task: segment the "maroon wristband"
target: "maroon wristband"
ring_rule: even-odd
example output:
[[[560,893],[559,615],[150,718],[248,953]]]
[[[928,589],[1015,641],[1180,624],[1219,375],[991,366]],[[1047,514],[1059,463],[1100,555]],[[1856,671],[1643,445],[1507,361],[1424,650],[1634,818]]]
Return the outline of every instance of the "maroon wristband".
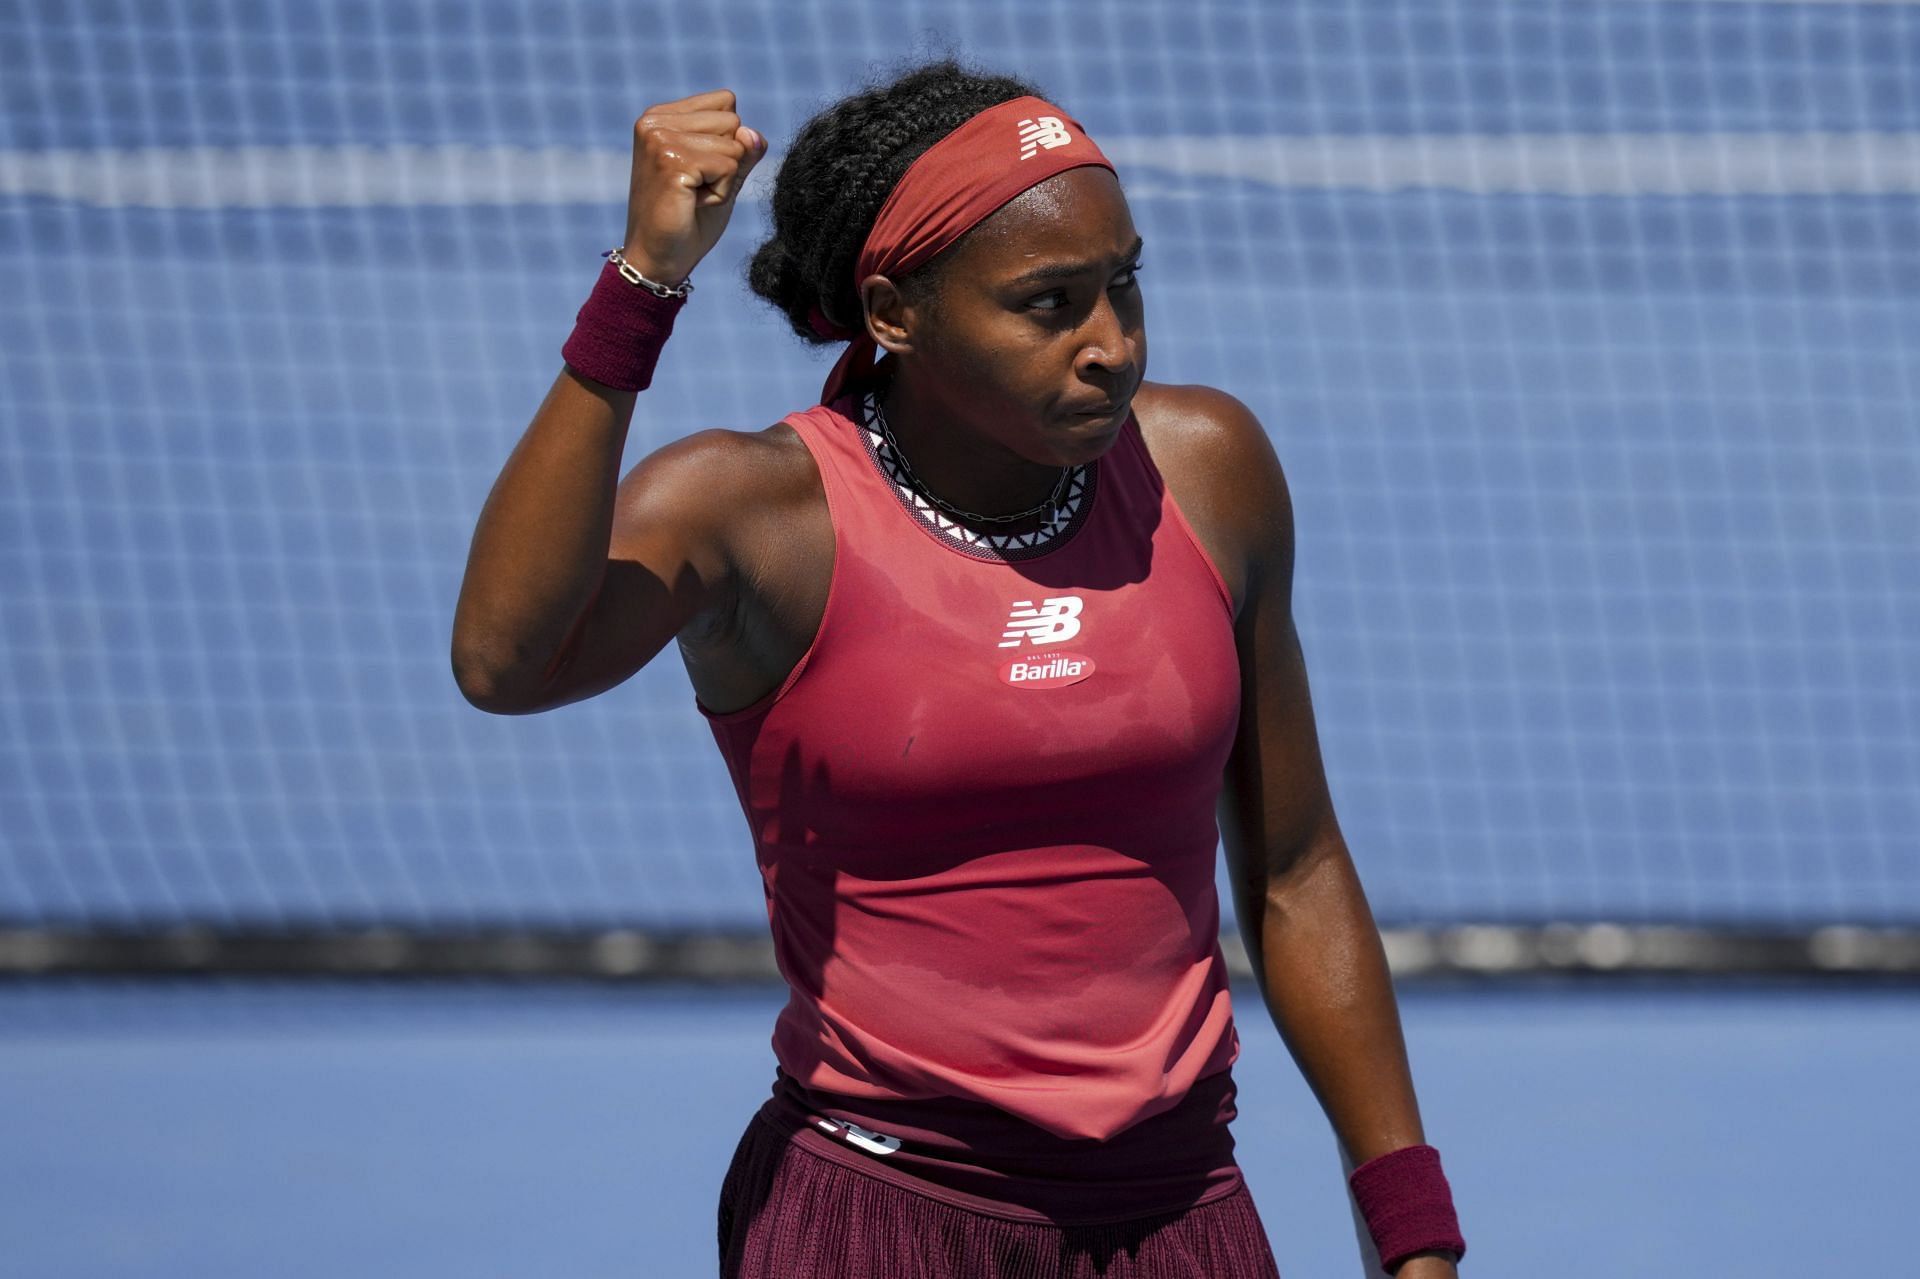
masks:
[[[1391,1272],[1412,1255],[1427,1250],[1446,1249],[1463,1258],[1467,1247],[1460,1233],[1449,1186],[1440,1165],[1439,1151],[1430,1145],[1414,1145],[1382,1155],[1356,1167],[1347,1180],[1373,1240],[1383,1268]]]
[[[589,298],[578,312],[576,326],[561,350],[566,363],[579,374],[617,390],[640,391],[649,386],[656,362],[685,298],[666,298],[624,279],[610,260],[602,271]]]

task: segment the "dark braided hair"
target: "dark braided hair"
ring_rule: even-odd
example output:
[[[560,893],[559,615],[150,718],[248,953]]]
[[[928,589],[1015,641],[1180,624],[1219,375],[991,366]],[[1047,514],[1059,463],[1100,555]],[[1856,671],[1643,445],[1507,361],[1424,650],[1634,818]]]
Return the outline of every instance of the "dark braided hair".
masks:
[[[784,313],[798,336],[817,344],[835,341],[818,335],[809,319],[815,305],[836,325],[858,328],[864,312],[852,278],[859,252],[885,200],[913,160],[968,119],[989,107],[1024,95],[1045,97],[1037,88],[1014,78],[971,71],[950,57],[912,69],[884,85],[872,86],[819,112],[800,129],[776,173],[771,199],[772,235],[754,253],[746,269],[749,287]],[[914,294],[937,282],[938,256],[898,282]]]

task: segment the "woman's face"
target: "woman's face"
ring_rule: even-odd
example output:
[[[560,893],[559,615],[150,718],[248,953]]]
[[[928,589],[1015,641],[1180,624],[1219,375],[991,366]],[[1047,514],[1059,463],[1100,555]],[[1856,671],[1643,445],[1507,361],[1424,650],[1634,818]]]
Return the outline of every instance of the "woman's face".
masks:
[[[1023,193],[981,222],[934,265],[938,283],[920,303],[902,312],[916,377],[957,418],[1020,456],[1051,467],[1084,462],[1105,452],[1117,437],[1145,371],[1146,351],[1142,297],[1133,267],[1141,244],[1116,176],[1103,167],[1085,166],[1062,172]]]

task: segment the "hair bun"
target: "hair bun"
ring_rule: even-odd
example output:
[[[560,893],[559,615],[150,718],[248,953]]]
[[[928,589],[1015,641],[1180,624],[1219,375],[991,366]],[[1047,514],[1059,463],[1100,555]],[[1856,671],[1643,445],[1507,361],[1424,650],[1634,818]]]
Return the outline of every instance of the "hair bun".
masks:
[[[851,276],[861,248],[885,200],[915,158],[975,114],[1013,98],[1046,94],[1023,81],[968,69],[951,57],[906,70],[890,82],[870,87],[823,108],[799,129],[775,173],[768,203],[773,233],[752,253],[745,275],[750,289],[782,312],[795,334],[811,345],[850,341],[859,331],[834,322],[829,313],[860,317],[861,307]]]
[[[802,265],[792,254],[786,241],[776,235],[759,246],[748,263],[747,280],[750,289],[783,311],[797,335],[817,344],[825,344],[839,339],[813,322],[812,315],[820,311],[817,302],[811,301],[816,295]]]

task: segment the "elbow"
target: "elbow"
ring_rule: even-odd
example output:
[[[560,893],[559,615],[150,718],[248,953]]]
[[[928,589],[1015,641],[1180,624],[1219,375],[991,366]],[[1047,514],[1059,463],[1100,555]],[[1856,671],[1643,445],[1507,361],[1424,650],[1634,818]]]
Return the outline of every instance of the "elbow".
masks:
[[[456,660],[453,664],[455,683],[466,702],[476,709],[492,714],[513,714],[514,710],[508,701],[500,696],[497,684]]]
[[[527,698],[518,694],[511,679],[502,675],[502,667],[485,653],[466,646],[456,644],[451,654],[451,665],[454,681],[464,699],[474,708],[494,715],[512,715],[527,714],[539,708]]]

